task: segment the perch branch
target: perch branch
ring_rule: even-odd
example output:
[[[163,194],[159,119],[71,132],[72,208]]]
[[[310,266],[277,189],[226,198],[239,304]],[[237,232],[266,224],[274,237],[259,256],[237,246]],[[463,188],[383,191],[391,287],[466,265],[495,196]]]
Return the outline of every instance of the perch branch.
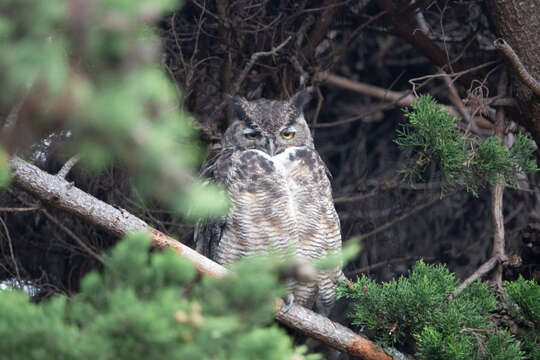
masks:
[[[221,277],[227,274],[227,270],[222,266],[205,257],[194,250],[163,233],[150,227],[147,223],[123,209],[116,208],[98,199],[79,189],[61,177],[49,174],[17,157],[12,157],[10,164],[12,171],[12,183],[23,190],[28,192],[50,205],[66,211],[83,219],[117,236],[123,236],[131,232],[148,230],[151,235],[151,243],[154,248],[161,249],[170,248],[193,263],[201,273],[214,277]],[[275,318],[279,321],[290,327],[322,341],[338,350],[366,360],[391,360],[390,356],[368,339],[357,334],[351,330],[299,305],[294,304],[286,310],[283,309],[283,303],[279,298],[276,302]]]
[[[540,82],[535,79],[527,70],[521,61],[519,57],[508,43],[503,39],[496,39],[493,44],[500,51],[501,51],[505,58],[509,61],[521,80],[538,96],[540,96]]]

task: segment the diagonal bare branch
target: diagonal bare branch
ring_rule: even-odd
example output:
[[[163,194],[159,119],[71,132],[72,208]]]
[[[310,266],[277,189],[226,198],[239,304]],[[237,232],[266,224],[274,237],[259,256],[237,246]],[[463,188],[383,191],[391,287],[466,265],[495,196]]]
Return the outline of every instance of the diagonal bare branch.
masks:
[[[150,227],[147,223],[123,209],[116,208],[79,189],[62,177],[49,174],[21,159],[15,156],[10,159],[10,166],[13,172],[12,177],[12,183],[21,189],[30,193],[50,205],[66,211],[79,217],[117,236],[123,236],[131,232],[148,230],[151,234],[151,242],[153,247],[159,249],[170,248],[193,263],[201,273],[214,277],[221,277],[227,274],[227,270],[222,266],[205,257],[194,250],[163,233]],[[323,316],[301,306],[294,304],[285,310],[282,302],[279,298],[276,302],[275,319],[294,329],[316,338],[339,350],[362,359],[371,360],[392,360],[389,356],[379,347],[368,339],[357,334],[351,330]]]

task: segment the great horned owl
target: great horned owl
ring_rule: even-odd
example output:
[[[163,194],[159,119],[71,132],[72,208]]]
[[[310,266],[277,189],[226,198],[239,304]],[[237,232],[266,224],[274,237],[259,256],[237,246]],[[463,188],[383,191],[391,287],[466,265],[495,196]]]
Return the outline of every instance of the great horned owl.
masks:
[[[197,251],[223,265],[227,265],[238,260],[244,256],[273,249],[293,251],[300,259],[309,260],[321,258],[330,252],[341,249],[340,222],[334,207],[327,168],[314,147],[313,140],[302,110],[311,97],[311,88],[298,92],[290,101],[267,100],[248,101],[241,97],[228,98],[234,111],[235,120],[225,132],[220,152],[210,160],[203,171],[204,175],[225,186],[230,196],[231,206],[226,216],[199,224],[194,232]],[[332,307],[335,299],[334,291],[337,281],[344,278],[340,268],[327,271],[319,271],[314,281],[298,282],[291,286],[294,302],[311,308],[316,300],[321,311],[326,312]]]

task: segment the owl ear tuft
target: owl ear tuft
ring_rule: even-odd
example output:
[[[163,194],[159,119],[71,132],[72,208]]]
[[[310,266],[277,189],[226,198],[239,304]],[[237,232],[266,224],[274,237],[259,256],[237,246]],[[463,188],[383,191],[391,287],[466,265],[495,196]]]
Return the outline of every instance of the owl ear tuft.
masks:
[[[312,96],[314,90],[313,87],[308,87],[298,92],[294,95],[290,101],[290,104],[297,110],[301,112],[302,112],[306,104],[311,100]]]
[[[225,102],[231,107],[235,114],[238,118],[243,120],[247,118],[247,114],[245,109],[247,105],[247,100],[244,98],[240,96],[232,96],[228,94],[225,94],[224,97]]]

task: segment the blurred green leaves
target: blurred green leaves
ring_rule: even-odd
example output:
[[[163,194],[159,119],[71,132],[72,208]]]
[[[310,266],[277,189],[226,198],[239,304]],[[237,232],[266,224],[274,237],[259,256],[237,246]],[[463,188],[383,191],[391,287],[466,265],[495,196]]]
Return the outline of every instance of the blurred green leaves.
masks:
[[[283,295],[284,289],[278,282],[278,276],[270,259],[251,258],[233,265],[230,276],[220,279],[205,278],[196,282],[196,268],[171,250],[150,254],[148,234],[131,234],[119,243],[105,258],[104,272],[93,271],[83,279],[80,292],[68,301],[61,295],[38,304],[30,303],[26,294],[18,291],[0,291],[0,310],[3,315],[0,324],[0,352],[3,357],[11,359],[196,359],[262,359],[275,360],[290,359],[303,353],[303,349],[293,347],[292,341],[283,330],[273,323],[273,307],[275,296]]]
[[[5,187],[9,185],[11,177],[11,173],[9,165],[9,160],[8,156],[5,151],[3,151],[0,147],[0,189]]]
[[[198,166],[201,160],[201,146],[198,142],[193,120],[179,108],[179,93],[160,66],[160,43],[154,25],[163,13],[173,10],[179,2],[171,0],[150,1],[138,0],[105,0],[86,2],[53,0],[44,2],[5,0],[0,3],[0,47],[7,50],[0,52],[0,108],[5,108],[7,113],[28,96],[32,101],[32,112],[30,118],[17,119],[31,123],[30,128],[39,129],[43,123],[52,124],[54,131],[70,133],[71,152],[80,154],[87,166],[96,171],[118,164],[131,174],[138,193],[144,198],[155,198],[168,205],[172,210],[191,217],[220,214],[227,210],[226,192],[208,186],[202,186],[195,181]],[[39,137],[44,135],[36,130]]]
[[[16,95],[24,91],[39,79],[47,83],[49,90],[57,94],[62,90],[66,83],[68,70],[67,63],[67,39],[62,30],[62,24],[66,15],[65,1],[59,0],[53,0],[44,2],[27,0],[11,1],[4,0],[0,4],[0,48],[4,49],[0,53],[0,65],[2,84],[2,90],[9,90],[9,92],[2,91],[2,101],[8,100],[13,101],[17,99]]]

